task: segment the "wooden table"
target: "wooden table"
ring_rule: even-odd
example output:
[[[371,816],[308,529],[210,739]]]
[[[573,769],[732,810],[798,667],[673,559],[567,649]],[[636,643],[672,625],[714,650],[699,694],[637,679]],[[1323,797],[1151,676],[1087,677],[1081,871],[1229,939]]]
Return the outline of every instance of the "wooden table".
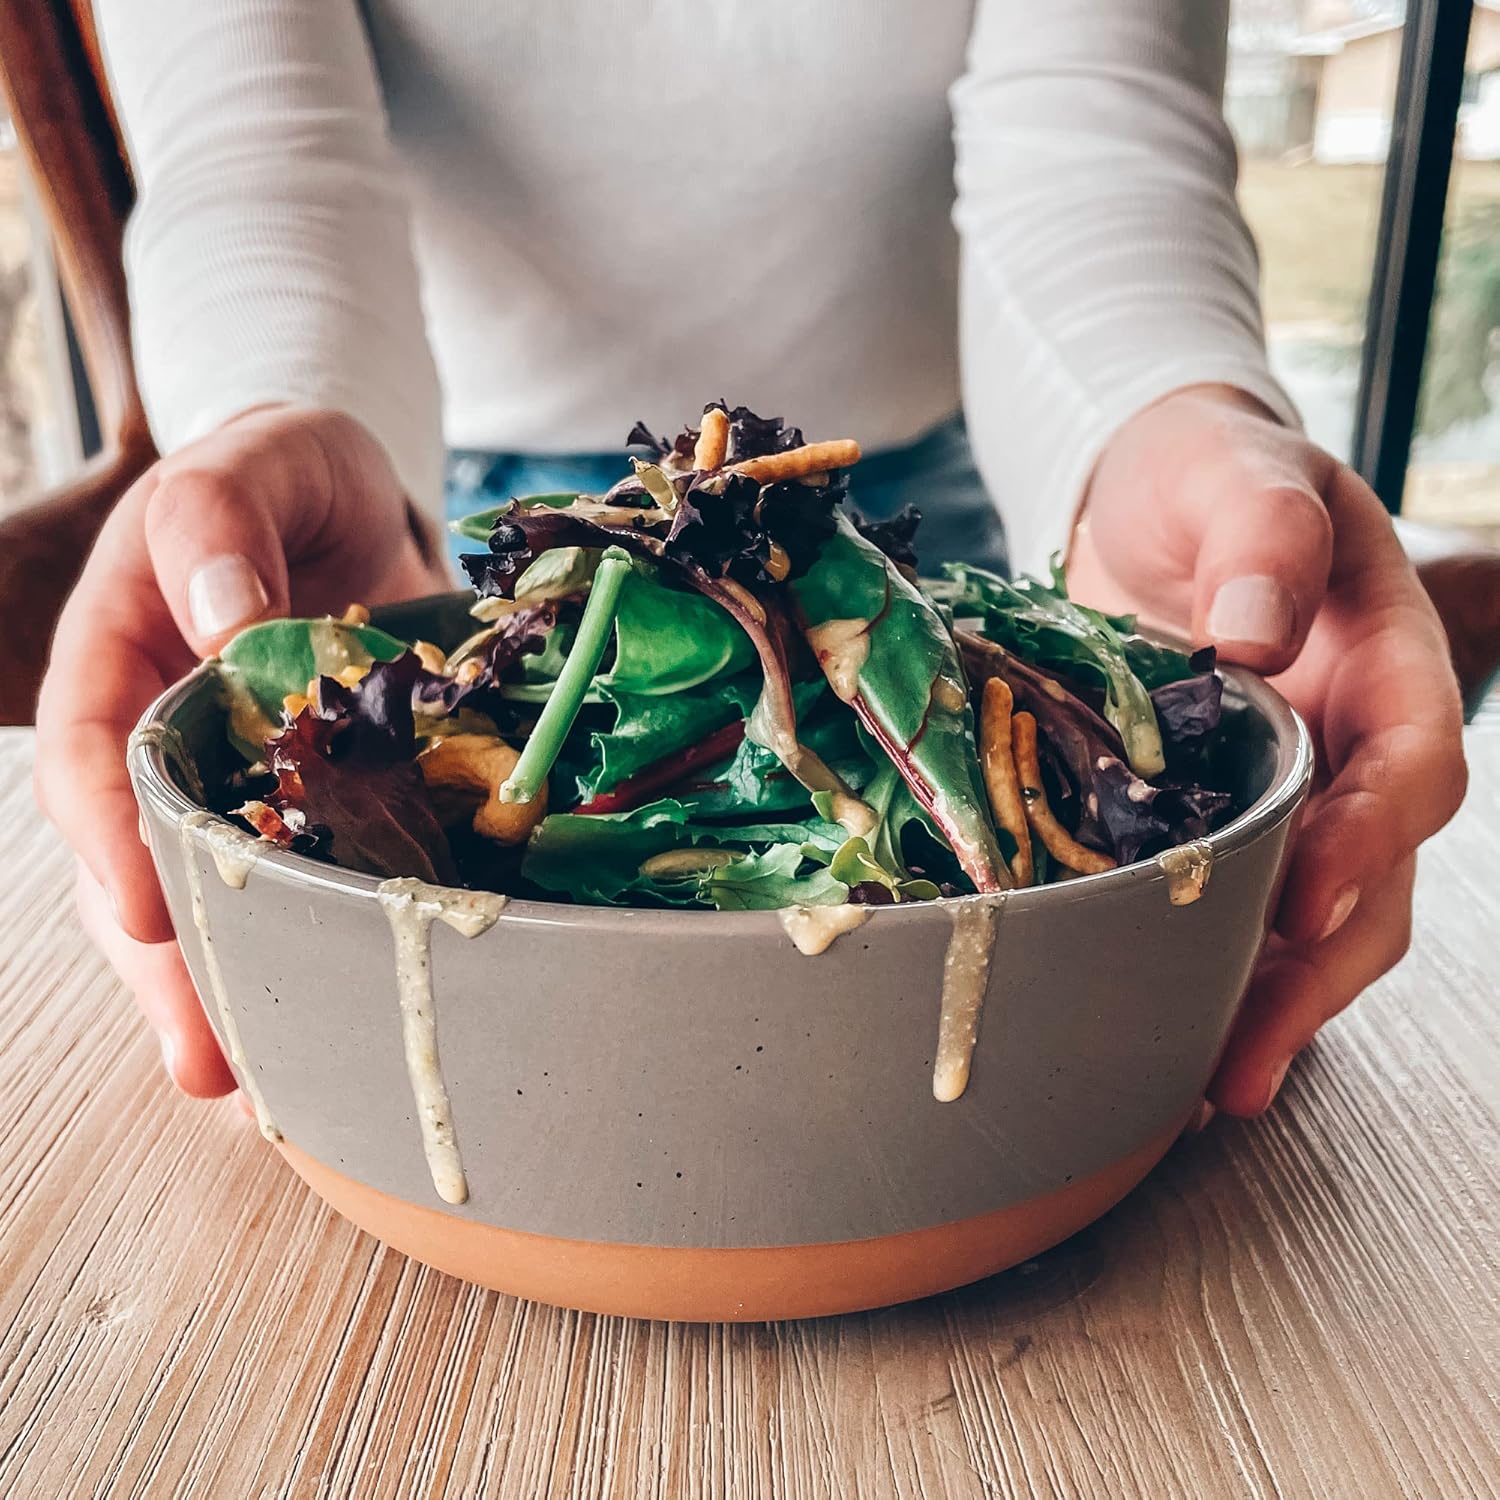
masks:
[[[262,1143],[231,1102],[192,1103],[167,1088],[145,1027],[80,934],[67,899],[70,860],[29,803],[29,735],[0,735],[0,1496],[146,1496],[724,1496],[1480,1496],[1500,1485],[1500,1130],[1500,937],[1500,732],[1472,732],[1473,790],[1458,819],[1423,856],[1415,950],[1295,1068],[1275,1113],[1251,1125],[1223,1121],[1179,1145],[1140,1191],[1092,1229],[1011,1274],[917,1306],[802,1325],[675,1327],[571,1314],[478,1291],[413,1264],[333,1217]]]

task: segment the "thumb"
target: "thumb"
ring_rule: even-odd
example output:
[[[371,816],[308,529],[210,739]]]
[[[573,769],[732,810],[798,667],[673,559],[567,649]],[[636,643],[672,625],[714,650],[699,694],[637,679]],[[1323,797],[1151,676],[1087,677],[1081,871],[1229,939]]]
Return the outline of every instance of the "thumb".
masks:
[[[258,620],[285,615],[288,610],[288,575],[284,547],[272,517],[244,477],[211,468],[192,467],[159,478],[147,501],[145,516],[147,543],[158,586],[182,636],[199,656],[213,655],[237,632]]]
[[[1267,675],[1289,668],[1302,646],[1326,592],[1332,553],[1332,523],[1322,498],[1306,479],[1290,475],[1273,481],[1248,481],[1230,488],[1214,503],[1188,501],[1187,524],[1201,527],[1193,576],[1192,640],[1214,644],[1224,657]]]
[[[1332,525],[1321,491],[1336,466],[1300,434],[1283,426],[1254,400],[1228,388],[1201,387],[1182,390],[1140,413],[1124,427],[1102,457],[1088,499],[1089,531],[1100,561],[1144,616],[1189,629],[1194,643],[1213,643],[1225,657],[1263,673],[1275,673],[1288,667],[1303,644],[1326,591],[1332,553]]]
[[[286,523],[300,512],[327,510],[328,466],[308,462],[314,453],[287,434],[280,413],[268,410],[232,422],[162,462],[148,477],[143,517],[146,542],[158,588],[182,636],[200,657],[213,654],[241,629],[262,619],[286,615],[289,605]]]
[[[214,654],[239,630],[264,618],[341,609],[355,598],[373,604],[443,588],[444,580],[437,562],[425,562],[407,515],[411,509],[383,448],[359,423],[339,412],[267,407],[240,417],[158,465],[145,507],[146,540],[157,584],[184,639],[200,655]]]

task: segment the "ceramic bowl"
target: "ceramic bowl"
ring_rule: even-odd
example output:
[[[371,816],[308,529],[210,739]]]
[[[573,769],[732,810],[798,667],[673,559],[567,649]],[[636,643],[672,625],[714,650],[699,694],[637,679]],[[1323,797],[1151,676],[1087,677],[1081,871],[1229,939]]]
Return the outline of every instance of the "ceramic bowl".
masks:
[[[1246,811],[1189,854],[996,897],[877,908],[815,957],[799,950],[781,914],[619,910],[473,898],[386,884],[249,841],[194,807],[194,767],[222,751],[223,711],[207,668],[165,693],[131,743],[129,767],[188,967],[237,1076],[286,1161],[334,1208],[384,1241],[440,1269],[505,1292],[599,1312],[688,1320],[768,1319],[837,1313],[918,1297],[990,1275],[1068,1236],[1118,1202],[1160,1158],[1204,1095],[1259,949],[1313,763],[1308,733],[1286,703],[1251,674],[1225,672]],[[393,633],[456,639],[468,622],[458,595],[377,616]]]

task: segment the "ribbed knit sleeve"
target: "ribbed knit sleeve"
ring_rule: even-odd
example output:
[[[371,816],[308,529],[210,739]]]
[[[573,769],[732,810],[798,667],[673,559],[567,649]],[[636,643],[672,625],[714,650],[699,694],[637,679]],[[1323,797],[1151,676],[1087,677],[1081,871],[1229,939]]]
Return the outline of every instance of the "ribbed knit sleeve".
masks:
[[[1236,156],[1220,110],[1229,0],[980,0],[965,74],[952,90],[957,156],[956,220],[961,236],[961,361],[966,416],[980,468],[1005,515],[1014,567],[1043,572],[1050,553],[1064,548],[1089,475],[1103,446],[1126,419],[1174,389],[1201,382],[1228,383],[1251,393],[1291,424],[1298,416],[1267,366],[1258,302],[1256,249],[1235,202]]]
[[[424,331],[403,175],[389,141],[375,70],[355,0],[95,0],[96,18],[139,189],[126,246],[137,372],[156,443],[171,452],[251,406],[282,401],[336,408],[357,417],[383,442],[412,498],[429,507],[440,501],[442,454],[438,381]]]

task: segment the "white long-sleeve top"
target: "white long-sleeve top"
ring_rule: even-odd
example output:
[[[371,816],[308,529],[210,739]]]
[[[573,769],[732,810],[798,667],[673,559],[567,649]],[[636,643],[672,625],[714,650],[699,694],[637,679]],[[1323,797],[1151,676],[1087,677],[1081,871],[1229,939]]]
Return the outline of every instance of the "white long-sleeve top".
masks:
[[[854,435],[870,450],[900,445],[963,406],[981,470],[1005,516],[1015,563],[1034,570],[1061,544],[1099,449],[1128,416],[1176,387],[1205,380],[1234,384],[1296,421],[1264,358],[1254,246],[1234,202],[1235,154],[1219,110],[1229,0],[418,0],[95,0],[95,11],[140,193],[126,243],[137,370],[158,446],[170,452],[254,404],[287,400],[345,409],[377,434],[416,500],[439,504],[443,445],[539,453],[616,448],[635,418],[673,430],[718,396],[785,415],[813,436]]]

